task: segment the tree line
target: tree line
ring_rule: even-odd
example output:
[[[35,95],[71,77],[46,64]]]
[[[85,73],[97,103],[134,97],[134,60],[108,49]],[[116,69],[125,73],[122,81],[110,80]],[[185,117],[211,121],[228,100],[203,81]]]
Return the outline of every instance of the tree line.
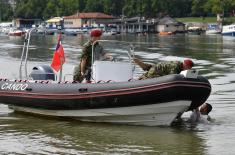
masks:
[[[0,21],[5,21],[10,20],[14,18],[34,18],[47,19],[51,17],[60,16],[66,16],[71,15],[77,12],[103,12],[114,16],[121,17],[123,14],[127,17],[142,16],[147,17],[157,17],[167,15],[174,17],[204,16],[213,16],[217,14],[221,14],[225,13],[227,15],[234,14],[235,0],[0,0]]]

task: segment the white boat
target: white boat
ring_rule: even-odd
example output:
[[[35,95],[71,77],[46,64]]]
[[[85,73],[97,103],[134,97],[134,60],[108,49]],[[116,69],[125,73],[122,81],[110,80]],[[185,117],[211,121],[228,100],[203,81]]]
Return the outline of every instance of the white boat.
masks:
[[[4,34],[5,35],[6,34],[7,35],[10,31],[12,28],[12,23],[11,22],[7,23],[9,22],[5,23],[0,23],[0,33]]]
[[[235,24],[233,24],[229,25],[223,26],[222,31],[222,35],[233,36],[235,36]]]
[[[201,27],[198,27],[194,26],[192,27],[188,27],[188,32],[187,30],[188,34],[199,35],[203,33],[201,32],[203,32]]]
[[[209,24],[207,28],[206,33],[206,34],[210,35],[208,34],[220,34],[221,33],[221,29],[220,29],[219,25],[215,24]]]
[[[67,28],[62,31],[65,35],[72,36],[76,36],[80,34],[85,34],[86,35],[88,31],[88,29],[86,28]]]
[[[115,31],[105,31],[101,34],[104,36],[108,36],[115,35],[118,33]]]

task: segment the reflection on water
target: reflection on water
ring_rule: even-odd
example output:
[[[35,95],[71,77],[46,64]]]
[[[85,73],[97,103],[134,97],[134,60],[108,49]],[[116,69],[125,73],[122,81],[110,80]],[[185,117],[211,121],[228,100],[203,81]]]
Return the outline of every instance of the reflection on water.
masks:
[[[32,154],[80,154],[101,154],[105,153],[110,154],[114,153],[123,154],[128,154],[132,153],[137,154],[160,154],[164,153],[171,154],[182,154],[186,153],[195,154],[202,154],[204,150],[203,143],[203,139],[199,138],[194,132],[186,129],[170,128],[148,127],[103,124],[101,123],[80,123],[82,122],[53,119],[43,117],[41,118],[33,116],[12,113],[7,116],[3,116],[1,117],[14,118],[18,119],[0,119],[0,151],[3,153]]]
[[[127,35],[107,36],[103,39],[117,40],[131,42],[135,45],[135,55],[150,63],[168,60],[182,60],[185,58],[192,58],[196,64],[195,68],[199,69],[199,73],[207,77],[212,85],[212,93],[208,101],[214,106],[210,116],[216,120],[208,124],[190,124],[184,121],[173,127],[142,127],[96,123],[83,123],[74,121],[48,118],[15,113],[6,106],[0,104],[0,154],[161,154],[165,155],[172,154],[233,154],[235,141],[235,118],[234,114],[235,106],[234,102],[235,100],[235,70],[234,66],[235,62],[235,37],[223,37],[219,35],[205,36],[207,35],[185,35],[181,34],[169,36],[147,35],[148,36]],[[1,78],[17,78],[23,42],[23,38],[0,36],[0,62],[1,70],[0,74]],[[40,64],[50,64],[57,40],[57,36],[33,36],[30,46],[29,63],[28,71],[34,66]],[[84,36],[71,37],[63,36],[63,45],[65,50],[66,60],[64,67],[64,73],[71,73],[73,66],[77,64],[82,48],[82,44],[86,42],[88,38]],[[136,67],[136,76],[143,72],[139,67]],[[116,55],[120,49],[116,49],[117,45],[111,45],[111,49],[115,49]],[[187,113],[182,116],[185,120],[190,115]]]

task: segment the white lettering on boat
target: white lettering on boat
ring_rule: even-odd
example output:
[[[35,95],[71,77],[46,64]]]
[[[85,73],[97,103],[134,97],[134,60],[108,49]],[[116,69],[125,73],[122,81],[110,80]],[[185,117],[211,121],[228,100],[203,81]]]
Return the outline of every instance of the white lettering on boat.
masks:
[[[28,86],[28,84],[23,84],[9,83],[4,83],[3,85],[2,83],[1,89],[4,90],[18,90],[16,91],[20,90],[18,91],[24,91]]]

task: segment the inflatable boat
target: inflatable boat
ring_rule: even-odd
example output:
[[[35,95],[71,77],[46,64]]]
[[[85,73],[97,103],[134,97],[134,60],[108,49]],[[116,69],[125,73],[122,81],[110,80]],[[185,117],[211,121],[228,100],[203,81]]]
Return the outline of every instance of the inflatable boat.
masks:
[[[131,60],[126,62],[110,61],[94,61],[92,67],[92,83],[78,83],[74,81],[56,81],[54,72],[50,66],[46,65],[42,65],[34,67],[31,73],[23,79],[20,71],[20,76],[19,80],[0,79],[0,102],[7,105],[16,111],[20,111],[28,113],[50,116],[74,118],[81,121],[98,122],[104,122],[137,125],[155,126],[160,125],[170,125],[174,121],[176,117],[180,116],[183,112],[197,108],[206,101],[210,94],[211,90],[211,85],[207,79],[199,75],[197,71],[193,70],[184,71],[180,74],[169,75],[145,80],[137,80],[133,79],[133,65]],[[25,53],[27,56],[27,46]],[[30,39],[25,40],[29,41]]]

